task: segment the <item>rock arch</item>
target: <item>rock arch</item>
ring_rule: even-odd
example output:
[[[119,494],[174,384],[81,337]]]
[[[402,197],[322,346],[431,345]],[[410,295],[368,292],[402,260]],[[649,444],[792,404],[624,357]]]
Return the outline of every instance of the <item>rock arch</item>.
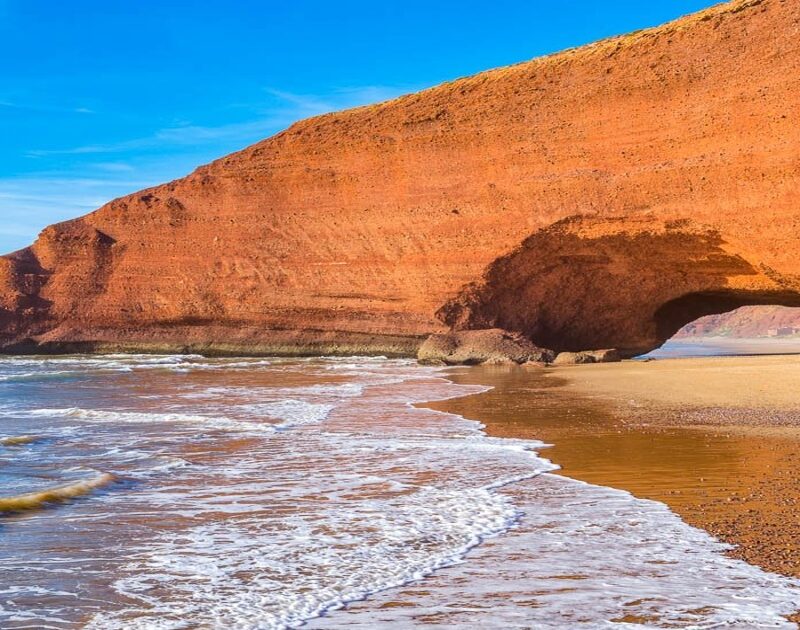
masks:
[[[559,351],[574,351],[597,348],[617,348],[623,356],[636,356],[658,347],[686,324],[702,316],[726,312],[745,305],[768,304],[800,307],[800,282],[797,278],[782,276],[755,260],[740,243],[714,229],[685,219],[666,221],[646,215],[635,217],[569,217],[529,236],[513,251],[489,264],[480,282],[470,283],[437,311],[437,318],[455,330],[499,328],[521,333],[539,345]]]

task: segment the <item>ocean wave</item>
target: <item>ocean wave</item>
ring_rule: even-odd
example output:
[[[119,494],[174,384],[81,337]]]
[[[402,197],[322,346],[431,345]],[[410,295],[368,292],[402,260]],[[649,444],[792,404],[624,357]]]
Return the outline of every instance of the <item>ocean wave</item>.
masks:
[[[381,590],[411,583],[455,562],[485,538],[505,532],[520,515],[507,498],[484,491],[446,491],[426,487],[412,496],[402,496],[367,511],[353,514],[322,541],[313,539],[302,525],[276,541],[272,524],[257,518],[237,518],[235,522],[211,523],[185,531],[178,544],[166,539],[155,541],[137,571],[115,583],[117,591],[136,602],[150,593],[167,589],[173,596],[149,609],[98,614],[86,628],[104,628],[121,623],[132,630],[151,630],[173,628],[179,619],[201,618],[211,627],[272,628],[296,627],[304,621]],[[296,566],[296,558],[303,558],[303,567]],[[246,583],[236,576],[248,574]],[[341,576],[341,580],[331,581],[333,574]]]
[[[486,437],[477,423],[455,415],[414,407],[418,403],[478,393],[488,388],[455,385],[441,377],[441,370],[392,361],[275,359],[274,373],[254,379],[227,378],[224,372],[164,383],[163,375],[139,371],[118,389],[102,389],[101,406],[119,405],[120,410],[74,408],[33,410],[46,432],[48,416],[80,426],[84,452],[63,449],[57,456],[76,466],[69,475],[81,475],[81,456],[91,452],[93,466],[134,480],[135,492],[108,492],[95,510],[68,517],[74,545],[61,555],[64,541],[13,566],[40,571],[45,584],[57,556],[74,572],[58,573],[58,588],[75,595],[68,604],[48,610],[44,597],[39,620],[60,613],[88,628],[170,629],[192,625],[254,629],[309,626],[321,628],[406,628],[421,625],[427,612],[445,627],[528,628],[593,628],[611,626],[628,614],[634,619],[658,619],[677,627],[781,627],[782,614],[798,597],[790,582],[722,555],[723,545],[685,524],[661,504],[640,501],[625,493],[574,482],[548,473],[558,468],[538,453],[546,445],[538,441]],[[85,555],[86,535],[108,541],[113,566]],[[161,396],[162,409],[129,410],[127,406],[153,393]],[[89,571],[103,585],[100,593],[83,591]],[[7,578],[2,564],[17,561],[0,551],[0,577]],[[206,428],[232,433],[234,439],[209,433],[197,438]],[[121,430],[127,424],[153,425],[153,429]],[[112,602],[100,613],[95,602]],[[339,366],[334,383],[328,368]],[[270,385],[246,387],[248,380]],[[9,613],[0,609],[0,626]]]
[[[136,470],[127,470],[124,476],[136,479],[145,479],[161,475],[165,473],[172,473],[192,466],[191,462],[184,458],[172,455],[158,455],[154,456],[148,453],[142,453],[137,457],[131,458]]]
[[[304,385],[293,387],[260,385],[248,387],[238,386],[228,386],[204,387],[182,394],[182,398],[193,399],[223,399],[227,400],[231,397],[237,397],[249,399],[278,399],[307,397],[315,399],[339,399],[356,398],[362,395],[365,388],[373,386],[395,382],[402,382],[402,378],[394,381],[384,379],[380,381],[365,383],[352,382],[340,383],[328,383],[316,385]]]
[[[0,375],[0,382],[20,382],[50,378],[79,376],[86,373],[107,372],[129,373],[134,371],[165,370],[180,373],[186,373],[194,371],[248,370],[265,369],[272,365],[272,360],[254,358],[222,359],[210,359],[201,355],[130,355],[112,354],[110,355],[82,355],[44,359],[12,358],[0,358],[0,365],[3,369],[50,368],[57,371],[34,371],[5,375]]]
[[[0,383],[18,383],[42,381],[53,380],[66,380],[78,376],[74,371],[54,371],[28,372],[16,374],[0,375]]]
[[[256,416],[262,416],[281,421],[275,427],[281,429],[292,428],[310,424],[316,424],[326,419],[335,406],[331,404],[321,404],[292,399],[252,404],[239,405],[235,407],[236,412]]]
[[[113,475],[106,473],[100,473],[95,477],[37,491],[4,498],[0,496],[0,513],[25,511],[38,509],[48,504],[66,501],[66,500],[88,494],[94,490],[110,484],[115,480]]]
[[[203,618],[211,627],[288,628],[383,590],[411,583],[460,561],[468,551],[490,537],[504,533],[516,524],[521,514],[510,499],[497,490],[501,486],[557,468],[532,450],[542,442],[497,440],[479,435],[476,423],[471,423],[474,439],[448,435],[450,431],[390,437],[382,435],[378,424],[371,433],[315,432],[303,435],[303,442],[287,442],[272,463],[269,478],[263,479],[264,462],[256,458],[246,463],[241,458],[215,473],[218,493],[229,486],[230,498],[221,495],[211,502],[204,491],[194,498],[170,488],[153,501],[168,507],[180,500],[179,515],[196,520],[207,513],[236,515],[235,520],[222,520],[184,530],[178,540],[173,534],[149,541],[147,549],[136,553],[128,575],[115,582],[114,588],[129,601],[141,600],[153,592],[169,592],[168,596],[145,607],[96,615],[87,627],[102,628],[122,624],[135,630],[171,628],[182,619]],[[315,507],[311,512],[292,511],[287,519],[269,514],[282,506],[281,498]],[[421,422],[428,413],[400,403],[386,418],[390,421],[409,415]],[[428,395],[452,395],[452,385],[437,381],[428,388]],[[288,401],[292,412],[308,407],[285,400],[270,410],[284,416]],[[416,391],[410,396],[395,392],[391,398],[410,404]],[[456,418],[445,414],[431,414],[440,422]],[[260,506],[263,497],[269,498],[270,513]]]
[[[29,416],[40,417],[60,417],[98,423],[167,424],[189,424],[211,429],[266,433],[320,422],[326,418],[335,405],[314,403],[292,399],[261,403],[232,406],[227,407],[228,411],[233,412],[242,417],[233,417],[221,415],[201,415],[166,412],[161,413],[73,408],[37,409],[26,412]],[[277,420],[280,422],[264,422],[264,419]]]
[[[78,419],[84,421],[102,423],[162,424],[185,424],[194,425],[209,429],[226,430],[237,430],[251,432],[275,432],[275,427],[270,424],[244,421],[222,416],[211,416],[170,413],[154,413],[131,411],[119,411],[76,408],[65,408],[63,409],[39,409],[28,411],[29,415],[39,417],[58,417]]]
[[[8,436],[4,438],[0,438],[0,446],[20,446],[30,444],[38,441],[42,439],[42,436],[36,435],[20,435],[18,436]]]

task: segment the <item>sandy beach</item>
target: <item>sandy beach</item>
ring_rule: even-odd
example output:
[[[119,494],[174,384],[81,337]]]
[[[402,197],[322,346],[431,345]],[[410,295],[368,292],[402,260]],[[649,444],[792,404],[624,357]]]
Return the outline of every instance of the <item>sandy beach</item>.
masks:
[[[678,359],[541,369],[475,368],[453,372],[455,382],[488,384],[495,388],[486,394],[434,404],[436,409],[453,411],[484,422],[490,435],[541,439],[554,445],[542,453],[563,468],[559,473],[589,482],[627,490],[635,495],[664,502],[684,520],[733,545],[731,554],[768,570],[800,577],[800,400],[797,395],[800,378],[800,356],[755,356]]]

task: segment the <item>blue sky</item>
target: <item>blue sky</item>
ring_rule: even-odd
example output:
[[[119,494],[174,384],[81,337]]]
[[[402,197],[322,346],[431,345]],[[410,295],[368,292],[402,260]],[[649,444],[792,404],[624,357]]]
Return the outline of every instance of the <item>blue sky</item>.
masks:
[[[275,133],[299,118],[382,100],[455,78],[663,22],[714,4],[708,0],[573,0],[569,2],[539,1],[392,1],[148,0],[0,0],[0,237],[0,253],[28,245],[45,225],[83,214],[118,196],[184,175],[197,166]]]

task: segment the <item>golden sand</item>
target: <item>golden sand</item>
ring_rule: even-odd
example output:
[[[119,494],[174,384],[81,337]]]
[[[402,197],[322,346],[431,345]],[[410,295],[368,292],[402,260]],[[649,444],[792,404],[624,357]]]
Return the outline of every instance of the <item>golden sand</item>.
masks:
[[[455,382],[492,385],[495,389],[484,394],[432,404],[433,409],[455,412],[484,423],[490,435],[538,439],[555,445],[541,453],[562,467],[560,473],[592,483],[628,490],[637,496],[665,502],[686,521],[736,546],[732,554],[772,571],[800,577],[800,412],[800,356],[684,359],[541,369],[486,367],[455,371],[451,377]]]
[[[566,389],[588,396],[595,396],[628,406],[656,406],[690,408],[721,407],[732,409],[748,409],[800,411],[800,356],[794,355],[747,357],[716,357],[675,359],[645,362],[638,361],[558,368],[551,371],[552,375],[567,380]],[[769,422],[755,416],[752,422],[769,427]]]

